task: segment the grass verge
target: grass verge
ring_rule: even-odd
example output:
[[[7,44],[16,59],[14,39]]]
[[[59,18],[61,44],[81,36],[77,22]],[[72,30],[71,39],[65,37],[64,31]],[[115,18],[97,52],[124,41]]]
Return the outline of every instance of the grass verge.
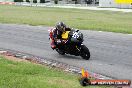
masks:
[[[62,71],[55,69],[40,65],[31,63],[29,62],[21,62],[8,60],[3,57],[0,56],[0,88],[84,88],[79,84],[77,75],[72,74],[68,73],[66,73]],[[90,86],[86,88],[108,88],[105,86],[97,87],[93,86]]]
[[[125,33],[132,33],[132,13],[117,12],[109,11],[93,11],[89,10],[71,9],[56,8],[36,7],[32,7],[18,6],[0,5],[0,23],[10,23],[21,24],[38,25],[54,26],[56,22],[61,21],[63,21],[71,27],[81,29],[95,30],[102,31],[118,32]]]

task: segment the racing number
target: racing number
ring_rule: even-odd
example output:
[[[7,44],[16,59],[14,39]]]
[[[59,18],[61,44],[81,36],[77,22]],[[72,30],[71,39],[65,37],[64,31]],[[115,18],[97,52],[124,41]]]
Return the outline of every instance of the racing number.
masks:
[[[75,38],[79,38],[79,36],[78,32],[74,32],[72,37]]]

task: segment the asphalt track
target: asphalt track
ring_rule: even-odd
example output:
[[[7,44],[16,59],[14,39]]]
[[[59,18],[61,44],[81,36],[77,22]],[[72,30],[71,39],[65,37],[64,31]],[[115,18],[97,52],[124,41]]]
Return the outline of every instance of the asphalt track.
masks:
[[[62,56],[58,54],[55,50],[53,51],[50,47],[48,37],[48,29],[51,27],[35,26],[24,25],[8,24],[0,24],[0,48],[9,49],[27,53],[35,55],[46,58],[47,59],[51,59],[66,63],[70,65],[82,67],[89,69],[89,71],[95,72],[103,75],[118,79],[128,79],[132,80],[132,35],[130,34],[126,34],[107,32],[101,32],[93,31],[81,30],[81,31],[84,35],[84,43],[89,49],[91,53],[91,57],[90,60],[84,60],[80,57],[75,56],[67,55]]]

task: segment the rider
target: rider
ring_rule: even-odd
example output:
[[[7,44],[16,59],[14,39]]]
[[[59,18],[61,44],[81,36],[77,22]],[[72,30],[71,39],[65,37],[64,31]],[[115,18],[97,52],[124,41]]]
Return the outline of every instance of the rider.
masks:
[[[68,27],[67,28],[64,22],[58,22],[55,27],[56,28],[51,29],[51,31],[50,36],[52,40],[51,44],[51,48],[54,49],[56,48],[56,44],[55,41],[56,43],[58,39],[62,40],[62,37],[61,36],[63,32],[70,31],[72,29]]]

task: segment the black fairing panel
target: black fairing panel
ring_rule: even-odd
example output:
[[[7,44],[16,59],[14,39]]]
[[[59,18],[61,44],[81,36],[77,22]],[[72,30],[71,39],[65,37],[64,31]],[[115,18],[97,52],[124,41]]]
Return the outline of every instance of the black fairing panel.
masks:
[[[72,30],[70,31],[68,37],[69,35],[69,41],[74,42],[83,42],[83,34],[78,30]],[[76,33],[78,37],[74,38],[73,36],[75,32],[76,32]]]

